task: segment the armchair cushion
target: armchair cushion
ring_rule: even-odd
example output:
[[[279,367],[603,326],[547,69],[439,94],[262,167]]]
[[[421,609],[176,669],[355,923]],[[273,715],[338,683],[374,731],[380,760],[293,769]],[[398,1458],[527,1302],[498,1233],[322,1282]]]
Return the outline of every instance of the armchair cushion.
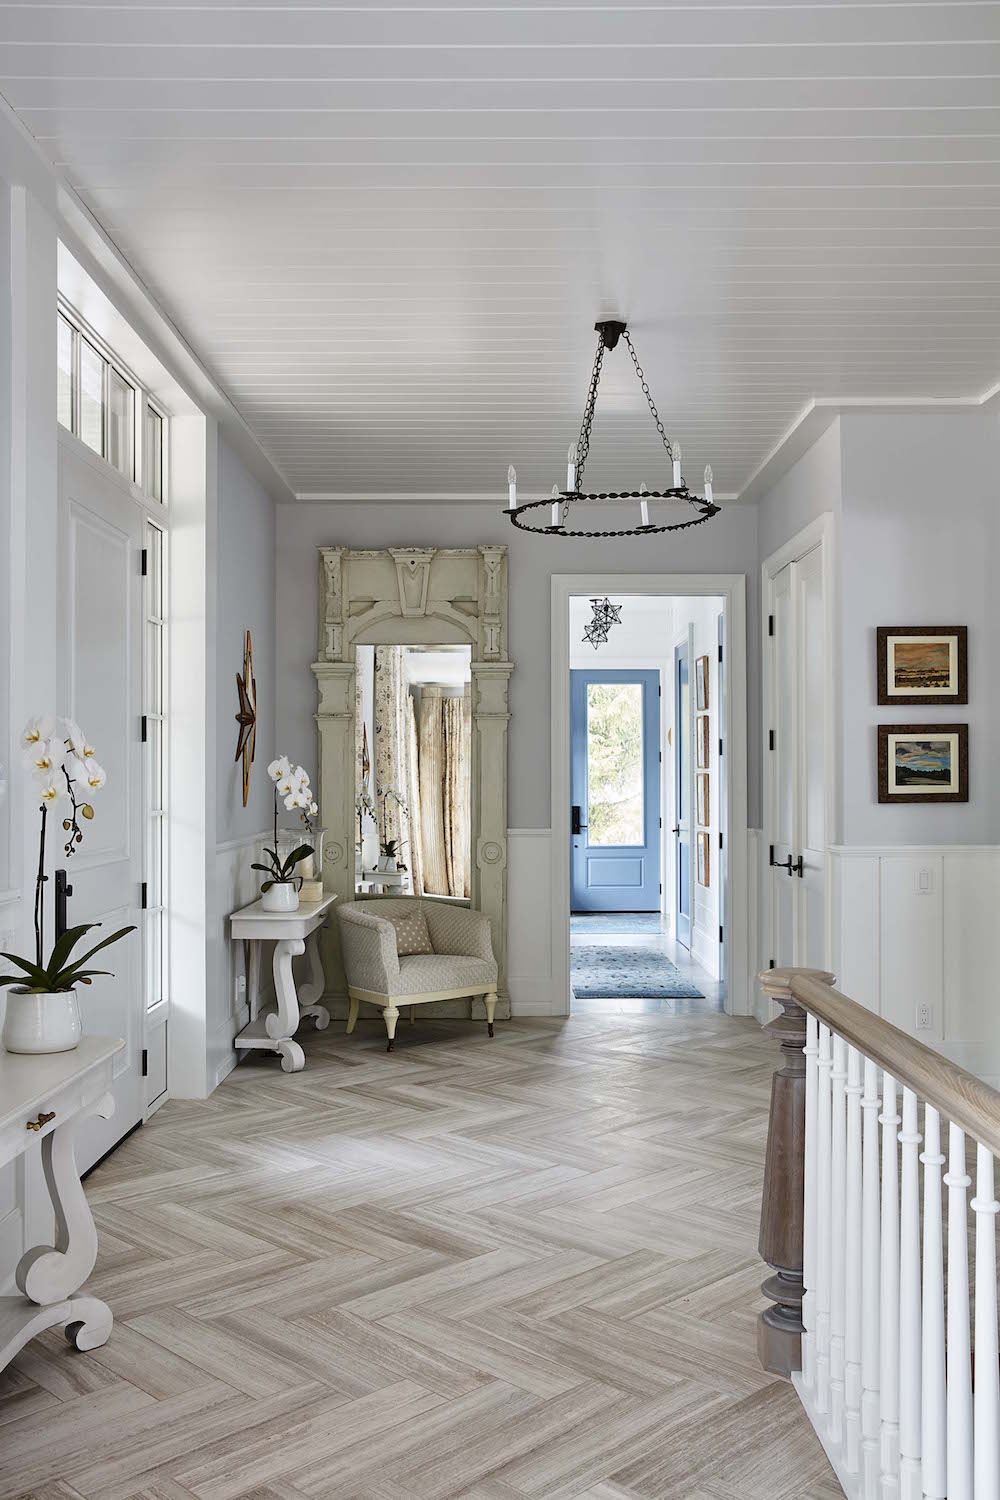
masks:
[[[411,955],[425,955],[434,953],[423,908],[419,903],[414,903],[406,913],[390,913],[385,917],[395,929],[397,952],[400,957]]]
[[[464,989],[470,992],[485,992],[496,987],[497,969],[495,963],[481,959],[451,955],[408,956],[400,960],[399,974],[396,978],[391,993],[395,997]]]

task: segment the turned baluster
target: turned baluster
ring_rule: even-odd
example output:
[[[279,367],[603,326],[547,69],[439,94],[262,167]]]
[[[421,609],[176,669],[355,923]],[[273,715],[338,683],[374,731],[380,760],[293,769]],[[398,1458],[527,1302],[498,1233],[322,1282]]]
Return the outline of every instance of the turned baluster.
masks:
[[[862,1347],[862,1129],[861,1103],[862,1086],[862,1058],[852,1045],[848,1050],[846,1146],[845,1245],[845,1292],[846,1314],[845,1347],[845,1461],[849,1472],[856,1473],[860,1467],[861,1443]]]
[[[830,1282],[831,1201],[831,1103],[832,1033],[827,1025],[819,1023],[819,1053],[817,1079],[817,1178],[816,1199],[817,1245],[816,1270],[816,1412],[824,1416],[829,1410]]]
[[[817,1216],[816,1190],[817,1158],[817,1092],[819,1048],[818,1039],[818,1023],[814,1016],[807,1016],[806,1026],[805,1144],[803,1245],[802,1356],[803,1379],[807,1390],[814,1392],[816,1379],[816,1318]]]
[[[973,1425],[967,1211],[967,1190],[972,1184],[966,1169],[966,1140],[964,1131],[952,1123],[949,1128],[949,1169],[944,1181],[948,1190],[947,1382],[947,1494],[950,1500],[973,1500]]]
[[[861,1416],[862,1438],[862,1500],[879,1500],[880,1268],[880,1171],[878,1125],[878,1070],[874,1063],[867,1059],[864,1065],[863,1128],[862,1249],[862,1390]]]
[[[920,1158],[923,1168],[922,1388],[921,1453],[923,1500],[944,1500],[947,1495],[945,1321],[941,1181],[945,1158],[940,1151],[940,1119],[938,1111],[928,1104],[924,1107],[924,1150]]]
[[[781,1043],[781,1066],[773,1073],[758,1253],[776,1272],[763,1283],[762,1292],[774,1304],[761,1314],[758,1324],[758,1356],[764,1369],[786,1377],[802,1367],[803,1230],[805,1207],[804,1179],[806,1146],[806,1015],[789,990],[787,970],[767,970],[759,977],[764,991],[782,1007],[782,1013],[763,1029]],[[820,971],[798,971],[832,984],[834,976]]]
[[[880,1356],[880,1493],[884,1500],[898,1495],[899,1447],[899,1200],[897,1131],[901,1118],[896,1110],[896,1081],[887,1071],[883,1076],[883,1106],[879,1119],[882,1126],[882,1165],[880,1287],[881,1315]]]
[[[840,1446],[844,1439],[845,1395],[846,1271],[845,1215],[846,1203],[846,1118],[847,1042],[834,1032],[831,1081],[832,1099],[831,1237],[830,1358],[830,1401],[829,1434],[832,1444]]]
[[[918,1105],[914,1090],[903,1087],[902,1128],[898,1138],[902,1147],[900,1229],[899,1316],[899,1391],[900,1495],[903,1500],[922,1500],[921,1448],[921,1259],[919,1171],[919,1149],[922,1139],[918,1129]]]
[[[974,1421],[974,1500],[995,1500],[1000,1492],[1000,1379],[998,1375],[998,1310],[996,1264],[996,1232],[995,1217],[1000,1207],[994,1196],[994,1158],[988,1147],[977,1143],[976,1195],[970,1204],[976,1216]]]

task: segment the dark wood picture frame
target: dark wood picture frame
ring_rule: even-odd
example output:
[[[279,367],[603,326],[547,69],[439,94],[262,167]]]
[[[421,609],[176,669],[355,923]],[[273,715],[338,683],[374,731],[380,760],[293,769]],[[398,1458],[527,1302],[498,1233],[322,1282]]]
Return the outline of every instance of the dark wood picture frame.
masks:
[[[968,704],[967,626],[893,626],[876,628],[878,701],[879,706],[906,706],[912,704],[926,704],[944,706]],[[956,641],[956,676],[953,690],[936,692],[918,691],[911,692],[901,691],[890,692],[889,675],[889,644],[898,637],[954,637]]]
[[[695,659],[696,709],[701,712],[707,712],[709,708],[709,655],[702,655]]]
[[[708,832],[698,832],[697,837],[697,882],[705,887],[709,887],[711,882],[710,857],[710,840]]]
[[[699,769],[707,769],[709,765],[709,719],[707,715],[701,715],[696,720],[696,764]]]
[[[878,729],[878,802],[884,804],[956,803],[969,801],[968,724],[947,723],[943,724],[879,724]],[[899,789],[891,782],[889,761],[891,740],[896,737],[920,740],[930,740],[948,736],[956,736],[958,760],[958,782],[957,789],[928,791]]]
[[[696,823],[703,827],[710,827],[710,772],[697,772],[696,777]]]

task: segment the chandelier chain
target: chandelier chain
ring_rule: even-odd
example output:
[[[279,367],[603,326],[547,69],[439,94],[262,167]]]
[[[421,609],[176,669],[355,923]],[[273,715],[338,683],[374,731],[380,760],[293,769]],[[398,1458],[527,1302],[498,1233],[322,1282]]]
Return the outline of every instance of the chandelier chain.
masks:
[[[599,339],[579,436],[577,442],[576,481],[576,489],[581,490],[586,461],[589,451],[589,445],[599,383],[605,349],[603,334]]]
[[[669,458],[673,460],[673,453],[670,441],[666,434],[663,424],[660,418],[643,370],[639,362],[627,328],[622,335],[627,346],[650,411],[664,447]]]

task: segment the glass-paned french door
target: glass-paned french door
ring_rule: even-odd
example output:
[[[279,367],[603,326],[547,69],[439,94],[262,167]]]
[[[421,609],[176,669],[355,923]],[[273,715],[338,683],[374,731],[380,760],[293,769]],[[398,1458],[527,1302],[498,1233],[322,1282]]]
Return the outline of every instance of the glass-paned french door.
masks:
[[[162,529],[147,519],[145,533],[143,732],[145,737],[145,877],[144,940],[146,963],[145,997],[147,1012],[167,1000],[166,946],[164,938],[166,873],[166,713],[165,690],[166,619],[164,614],[165,584],[165,539]]]

